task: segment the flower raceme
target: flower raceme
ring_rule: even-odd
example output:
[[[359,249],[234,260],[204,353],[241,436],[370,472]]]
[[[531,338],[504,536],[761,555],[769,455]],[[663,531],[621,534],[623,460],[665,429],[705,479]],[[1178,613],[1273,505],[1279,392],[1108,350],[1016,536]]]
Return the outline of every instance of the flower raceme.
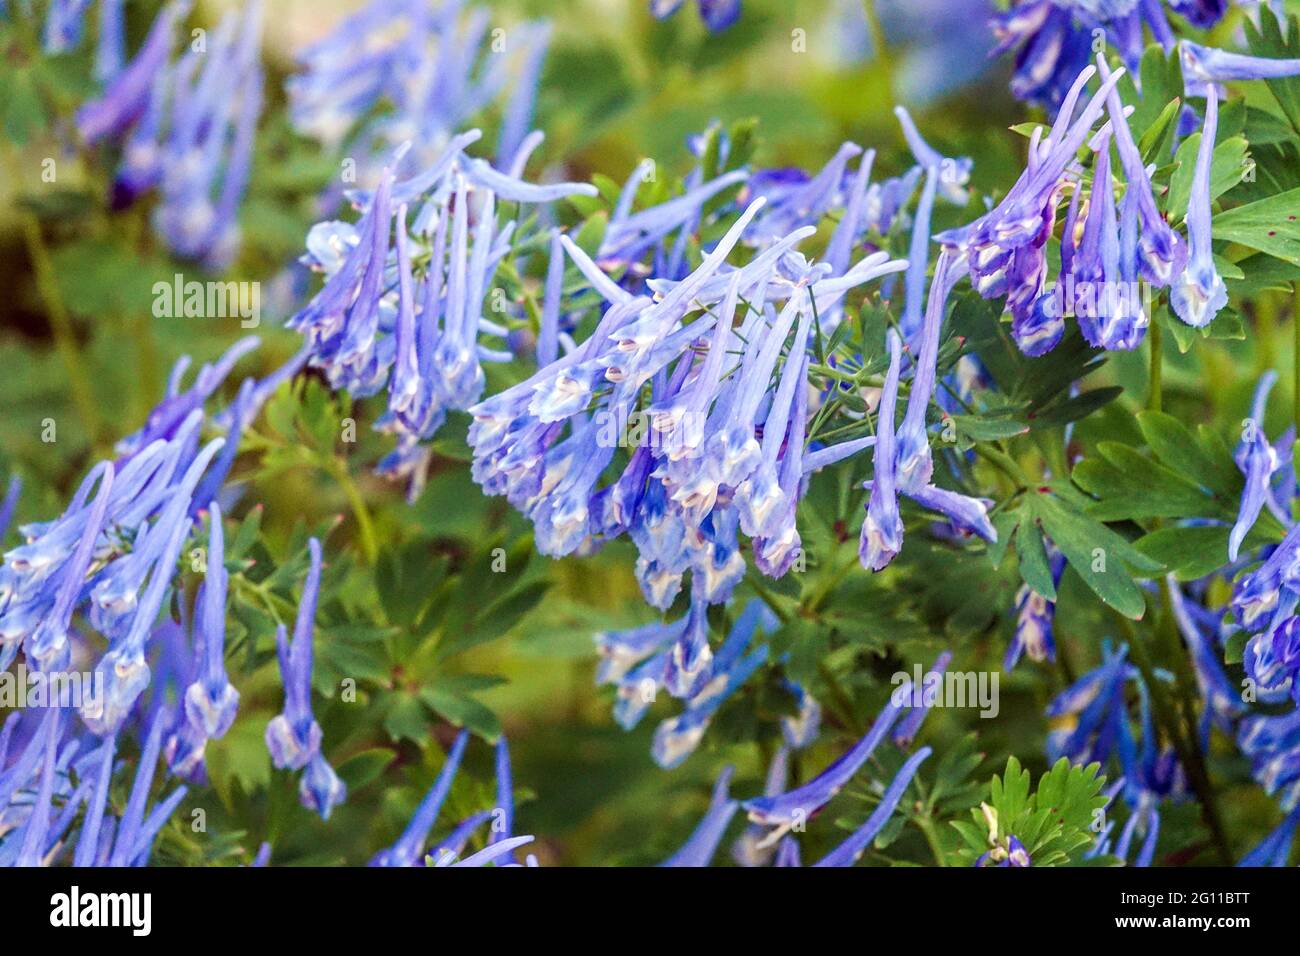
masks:
[[[1197,29],[1208,29],[1220,21],[1227,10],[1228,0],[1014,0],[1011,9],[995,18],[992,26],[1000,44],[996,54],[1016,50],[1015,69],[1010,90],[1019,98],[1056,110],[1067,99],[1072,80],[1095,52],[1098,38],[1115,47],[1128,67],[1136,68],[1144,51],[1148,34],[1169,53],[1177,40],[1167,12],[1172,12]]]
[[[793,250],[813,230],[804,226],[764,249],[743,267],[726,267],[726,260],[767,201],[757,197],[694,271],[678,282],[654,283],[655,297],[631,294],[618,287],[566,236],[564,247],[607,305],[588,340],[523,382],[474,406],[469,441],[474,453],[473,475],[487,493],[503,495],[533,520],[539,551],[557,558],[628,533],[639,549],[638,575],[648,602],[665,609],[677,594],[686,570],[693,570],[693,586],[708,603],[724,603],[745,567],[736,550],[738,530],[754,538],[757,563],[776,577],[788,569],[798,546],[793,507],[804,479],[805,361],[816,310],[832,309],[851,288],[906,268],[882,253],[869,256],[837,278],[825,264],[810,263]],[[650,432],[618,463],[607,425],[646,417]]]
[[[230,265],[239,247],[237,213],[248,183],[257,124],[261,113],[264,81],[260,55],[262,8],[260,0],[251,0],[242,14],[228,13],[209,39],[196,40],[179,58],[172,59],[175,29],[189,11],[189,0],[174,0],[161,10],[136,58],[109,80],[102,94],[79,109],[76,123],[82,139],[89,145],[107,141],[121,146],[122,157],[114,185],[113,204],[119,208],[132,204],[145,192],[157,187],[162,198],[153,216],[154,228],[176,254],[218,269]]]
[[[326,276],[322,289],[287,324],[305,337],[309,365],[321,369],[332,386],[362,397],[388,390],[388,412],[375,427],[397,435],[397,448],[380,465],[381,473],[409,480],[413,496],[422,486],[430,452],[423,445],[441,425],[448,410],[468,408],[480,398],[484,386],[483,361],[509,361],[513,354],[480,343],[481,334],[506,338],[509,329],[483,314],[496,266],[511,253],[517,222],[498,223],[497,208],[507,202],[536,204],[595,190],[579,184],[531,185],[463,152],[481,135],[475,129],[452,140],[432,166],[412,178],[398,181],[393,171],[405,152],[401,149],[374,191],[354,195],[363,212],[356,225],[335,221],[317,224],[308,236],[305,262]]]
[[[487,7],[466,8],[465,0],[373,0],[296,55],[300,70],[287,81],[291,120],[298,131],[333,148],[342,148],[357,168],[355,181],[374,187],[393,150],[411,141],[410,161],[416,165],[434,162],[449,141],[492,103],[505,99],[496,157],[499,169],[513,168],[530,129],[539,76],[549,42],[550,27],[543,20],[495,29]],[[379,111],[383,103],[391,104],[392,110]]]

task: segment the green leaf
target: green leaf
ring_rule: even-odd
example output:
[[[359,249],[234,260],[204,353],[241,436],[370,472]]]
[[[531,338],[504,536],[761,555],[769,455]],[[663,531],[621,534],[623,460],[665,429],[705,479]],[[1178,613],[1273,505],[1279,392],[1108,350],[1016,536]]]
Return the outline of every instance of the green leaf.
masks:
[[[1216,239],[1237,243],[1262,252],[1294,265],[1300,265],[1300,187],[1264,199],[1224,211],[1214,217],[1212,227]]]
[[[1060,499],[1038,494],[1034,499],[1034,508],[1045,530],[1074,570],[1103,602],[1125,616],[1135,620],[1141,619],[1145,611],[1144,595],[1125,566],[1130,565],[1141,571],[1158,572],[1162,567],[1137,550],[1124,538],[1105,526],[1079,513]]]
[[[500,736],[501,726],[497,717],[488,707],[471,697],[453,692],[440,685],[421,690],[420,697],[431,709],[456,726],[466,728],[490,742],[494,742]]]
[[[1056,591],[1048,557],[1043,541],[1041,532],[1034,521],[1027,521],[1020,528],[1015,540],[1021,578],[1036,592],[1050,601],[1056,601]]]

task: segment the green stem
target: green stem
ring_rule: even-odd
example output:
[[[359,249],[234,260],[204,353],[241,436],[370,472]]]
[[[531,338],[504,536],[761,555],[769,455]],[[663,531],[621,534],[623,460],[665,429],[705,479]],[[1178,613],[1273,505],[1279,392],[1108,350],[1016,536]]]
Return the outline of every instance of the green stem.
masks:
[[[1150,354],[1150,371],[1149,394],[1147,404],[1148,409],[1161,412],[1162,406],[1163,350],[1162,345],[1162,327],[1158,321],[1151,323],[1149,336]]]
[[[919,796],[918,804],[925,809],[914,814],[911,818],[923,834],[935,860],[937,866],[946,867],[947,863],[941,840],[932,815],[933,810],[927,789],[919,776],[914,776],[912,783]]]
[[[1292,321],[1294,329],[1293,360],[1293,422],[1300,429],[1300,284],[1297,284],[1294,292]]]
[[[985,445],[978,444],[973,447],[976,454],[993,464],[1015,483],[1019,489],[1031,487],[1031,483],[1028,477],[1018,463],[1006,453]]]
[[[878,64],[885,80],[886,88],[892,100],[894,87],[893,72],[893,56],[888,44],[887,37],[874,0],[863,0],[864,11],[872,44],[875,50]]]
[[[72,400],[92,445],[102,432],[96,403],[70,317],[59,291],[54,269],[42,235],[39,221],[34,214],[26,213],[21,217],[27,251],[32,263],[36,285],[48,318],[55,344],[67,372]]]
[[[372,518],[363,496],[352,477],[344,460],[339,458],[331,458],[326,470],[339,484],[345,495],[357,523],[359,542],[366,564],[372,566],[376,563],[378,555],[378,544]]]

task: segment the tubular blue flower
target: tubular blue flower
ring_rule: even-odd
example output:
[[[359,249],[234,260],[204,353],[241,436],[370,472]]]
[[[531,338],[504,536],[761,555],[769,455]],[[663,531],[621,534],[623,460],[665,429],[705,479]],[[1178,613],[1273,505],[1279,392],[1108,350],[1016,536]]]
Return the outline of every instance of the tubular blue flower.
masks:
[[[119,727],[150,680],[150,669],[145,657],[145,646],[171,583],[172,572],[190,528],[189,508],[193,491],[204,471],[224,442],[216,438],[200,452],[186,470],[181,480],[170,492],[170,497],[154,525],[131,555],[130,571],[138,582],[129,592],[134,610],[128,626],[118,630],[95,669],[104,681],[104,701],[82,702],[82,719],[93,732],[102,735]],[[101,601],[113,588],[100,589],[109,579],[102,577],[91,595]],[[133,592],[148,574],[148,582],[136,604]]]
[[[1251,636],[1243,649],[1243,667],[1248,677],[1253,681],[1256,696],[1263,703],[1278,703],[1289,698],[1299,698],[1300,656],[1297,652],[1297,641],[1300,637],[1297,617],[1288,617],[1273,628]]]
[[[493,824],[488,841],[490,845],[510,838],[512,833],[514,810],[513,787],[509,751],[504,733],[497,741],[495,756],[497,783],[497,804],[493,815]],[[513,854],[507,854],[504,859],[508,863],[514,863]]]
[[[347,792],[346,786],[318,749],[310,759],[301,778],[299,788],[299,797],[302,805],[315,812],[324,820],[328,820],[333,808],[346,800]]]
[[[812,178],[793,186],[776,191],[746,237],[746,241],[752,245],[761,245],[778,240],[804,225],[816,225],[840,195],[848,162],[863,152],[861,147],[851,142],[843,142],[829,162]],[[751,180],[748,195],[763,195],[755,191],[755,182]]]
[[[285,693],[285,704],[282,712],[270,721],[266,729],[265,739],[273,764],[280,769],[300,770],[304,768],[320,750],[322,731],[313,714],[311,703],[312,650],[314,623],[321,575],[321,549],[319,541],[313,537],[308,542],[310,564],[298,610],[291,642],[284,625],[278,626],[276,636],[279,662]]]
[[[1013,833],[1006,836],[1006,846],[999,845],[980,856],[975,863],[975,867],[1024,868],[1032,866],[1032,859],[1022,842]]]
[[[100,14],[98,43],[96,56],[95,75],[96,79],[105,83],[115,79],[122,69],[125,61],[125,43],[124,0],[100,0],[99,8]]]
[[[370,865],[386,867],[415,867],[423,858],[421,853],[454,780],[469,739],[469,732],[462,730],[458,735],[436,780],[422,801],[400,837],[391,847],[381,851],[372,858]]]
[[[510,98],[506,105],[498,141],[497,163],[504,168],[513,168],[521,165],[520,157],[526,158],[526,153],[520,152],[533,125],[533,116],[538,86],[550,39],[550,25],[544,22],[525,27],[524,53]],[[522,168],[512,171],[517,177]]]
[[[1010,10],[993,21],[994,32],[999,44],[993,55],[1001,55],[1013,49],[1017,51],[1011,91],[1018,98],[1053,108],[1062,102],[1073,79],[1086,64],[1090,56],[1091,39],[1087,31],[1076,27],[1071,3],[1059,3],[1054,0],[1020,0]]]
[[[782,794],[751,799],[742,804],[751,822],[771,828],[759,847],[774,844],[793,827],[806,821],[830,801],[853,777],[888,733],[902,711],[892,700],[883,710],[867,734],[851,749],[831,764],[820,774],[804,785]]]
[[[786,687],[795,698],[798,708],[796,715],[786,715],[781,718],[781,732],[785,747],[791,750],[799,750],[810,746],[817,738],[820,731],[822,710],[817,700],[801,686],[789,682]]]
[[[1238,726],[1237,745],[1251,761],[1251,774],[1268,795],[1276,795],[1283,810],[1289,814],[1300,805],[1300,708],[1282,716],[1257,714],[1245,717]]]
[[[1294,614],[1298,600],[1296,587],[1300,584],[1300,523],[1292,527],[1259,567],[1240,578],[1234,585],[1231,605],[1237,624],[1250,633],[1272,628]]]
[[[1185,269],[1188,252],[1183,238],[1165,221],[1156,204],[1152,182],[1128,123],[1117,88],[1112,87],[1107,99],[1107,108],[1114,139],[1126,182],[1125,203],[1135,205],[1139,226],[1139,265],[1142,275],[1156,288],[1165,288]],[[1098,56],[1097,61],[1103,80],[1110,78],[1110,71],[1103,56]],[[1124,279],[1131,282],[1135,277],[1127,274]]]
[[[498,807],[494,810],[475,813],[458,824],[447,837],[428,851],[424,849],[442,806],[448,796],[469,739],[469,731],[460,731],[437,778],[415,811],[402,834],[394,844],[373,856],[369,865],[378,867],[453,866],[480,866],[500,860],[497,865],[514,866],[514,850],[533,841],[533,836],[511,836],[512,818],[511,780],[508,753],[503,742],[499,742],[496,751]],[[490,819],[494,821],[486,847],[464,859],[459,858],[473,833]],[[530,855],[527,859],[527,866],[537,866],[536,858]]]
[[[1033,662],[1055,661],[1055,646],[1053,636],[1055,602],[1039,594],[1025,583],[1016,594],[1017,621],[1013,638],[1008,647],[1003,663],[1003,670],[1008,671],[1014,669],[1022,654],[1026,654]],[[1064,556],[1054,546],[1050,549],[1049,564],[1054,588],[1058,586],[1066,564]]]
[[[1237,866],[1246,867],[1283,867],[1287,865],[1297,826],[1300,826],[1300,807],[1287,814],[1277,828],[1270,833],[1264,840],[1241,859]]]
[[[83,140],[92,145],[104,140],[120,138],[146,110],[153,89],[170,56],[176,26],[188,13],[191,0],[171,0],[157,16],[142,46],[130,63],[117,75],[98,99],[85,103],[76,113],[76,124]]]
[[[933,706],[937,696],[924,687],[933,677],[941,679],[952,659],[951,652],[946,651],[941,653],[925,676],[922,688],[900,688],[895,690],[895,694],[900,696],[900,702],[911,698],[902,717],[895,726],[892,736],[894,743],[901,748],[910,747]]]
[[[480,867],[499,859],[511,857],[514,850],[534,841],[534,836],[526,835],[511,838],[492,844],[462,860],[455,859],[453,854],[445,854],[434,863],[434,867]],[[530,856],[528,866],[537,866],[534,857]]]
[[[30,639],[24,643],[24,650],[30,664],[48,673],[64,669],[70,657],[68,634],[74,609],[84,587],[86,576],[92,562],[94,545],[104,529],[104,522],[115,476],[113,464],[105,462],[92,472],[92,476],[99,474],[98,490],[75,550],[61,573],[62,577],[54,603],[40,621]]]
[[[1276,372],[1270,371],[1262,376],[1256,388],[1250,417],[1247,421],[1233,458],[1245,479],[1237,520],[1230,533],[1228,553],[1230,561],[1237,561],[1242,544],[1271,494],[1271,480],[1279,465],[1279,455],[1264,435],[1263,422],[1268,396],[1277,378]]]
[[[731,856],[738,865],[745,867],[758,867],[769,863],[777,852],[777,847],[765,841],[766,829],[758,824],[749,824],[732,845]],[[769,764],[763,794],[771,798],[780,794],[787,788],[790,751],[789,746],[781,746],[776,750]]]
[[[52,0],[47,11],[42,34],[42,45],[45,52],[55,54],[64,53],[76,47],[81,41],[83,29],[83,20],[91,0]]]
[[[729,784],[735,768],[728,766],[721,772],[715,785],[708,810],[686,842],[680,849],[660,865],[664,867],[706,867],[713,857],[725,833],[727,827],[740,805],[729,796]]]
[[[897,457],[895,439],[894,421],[901,361],[901,344],[897,333],[891,329],[886,337],[890,363],[884,384],[878,409],[877,443],[874,448],[874,466],[866,517],[862,526],[859,553],[861,564],[873,571],[880,571],[890,563],[902,548],[903,526],[899,513],[896,480]]]
[[[1212,627],[1212,634],[1217,634],[1221,624],[1219,614],[1201,614],[1198,620],[1193,613],[1194,605],[1172,575],[1167,580],[1173,617],[1190,651],[1196,680],[1205,706],[1200,728],[1202,748],[1208,747],[1211,723],[1216,722],[1227,733],[1232,733],[1232,721],[1245,710],[1241,695],[1227,676],[1219,659],[1214,639],[1205,634],[1205,625]],[[1300,655],[1296,655],[1295,665],[1300,668]]]
[[[851,867],[890,820],[907,787],[915,776],[920,766],[933,753],[930,747],[922,747],[905,762],[881,797],[880,802],[864,824],[847,839],[813,866],[820,867]]]
[[[168,717],[164,710],[159,710],[151,721],[126,807],[116,827],[111,850],[107,863],[115,867],[141,865],[147,857],[157,833],[187,793],[186,786],[180,786],[146,815],[148,800],[161,747],[163,730]]]
[[[417,0],[376,0],[343,20],[321,40],[296,53],[301,70],[287,81],[291,121],[297,130],[333,148],[343,147],[356,162],[358,180],[371,185],[378,179],[385,157],[398,145],[411,140],[413,163],[431,162],[459,130],[510,91],[505,103],[497,160],[503,169],[521,162],[548,39],[549,27],[542,21],[513,26],[509,43],[501,48],[494,33],[489,40],[490,10],[466,8],[462,0],[451,0],[433,5]],[[324,208],[331,208],[340,196],[336,190],[324,198]]]
[[[215,499],[209,506],[210,536],[206,578],[197,603],[197,641],[201,675],[185,692],[184,708],[187,718],[202,729],[209,738],[221,738],[232,723],[238,706],[239,695],[225,673],[224,660],[225,604],[228,577],[224,567],[224,540],[221,511]]]
[[[15,473],[10,478],[4,497],[0,501],[0,542],[2,542],[14,517],[22,490],[22,479]]]
[[[694,601],[724,603],[745,569],[737,532],[753,536],[757,565],[767,573],[781,575],[799,555],[793,507],[803,489],[803,434],[807,413],[805,352],[817,311],[825,315],[855,286],[906,267],[878,252],[838,276],[790,252],[813,229],[805,226],[767,245],[740,269],[724,264],[766,204],[762,195],[752,202],[693,272],[678,280],[650,279],[646,284],[655,297],[634,295],[615,283],[567,236],[559,241],[584,278],[608,305],[591,337],[527,380],[475,406],[469,439],[474,452],[473,475],[488,494],[502,494],[533,521],[540,551],[553,556],[590,550],[626,531],[639,549],[637,574],[648,601],[661,609],[672,604],[689,570]],[[600,481],[624,445],[632,445],[620,477],[602,488]],[[678,664],[669,659],[669,690],[689,697],[687,684],[675,684]],[[627,428],[639,420],[649,427],[630,443]],[[698,639],[677,644],[679,654],[701,646]],[[733,350],[742,353],[738,364],[726,361]],[[614,217],[628,219],[623,200]]]
[[[1185,39],[1179,42],[1180,57],[1186,79],[1200,93],[1212,85],[1235,81],[1278,79],[1300,75],[1300,59],[1272,59],[1241,54],[1201,45]]]
[[[989,541],[996,541],[996,532],[987,516],[987,505],[982,501],[929,484],[933,468],[928,440],[924,432],[925,414],[934,387],[939,331],[949,286],[945,253],[941,253],[930,292],[922,348],[903,425],[895,437],[894,424],[902,352],[897,334],[892,329],[886,338],[891,357],[877,412],[877,439],[874,449],[874,474],[868,485],[870,493],[859,545],[859,558],[864,567],[876,572],[887,566],[902,548],[903,526],[898,510],[898,493],[906,494],[922,507],[944,514],[957,532],[975,534]]]
[[[1137,669],[1127,662],[1127,647],[1112,651],[1108,643],[1103,649],[1103,664],[1079,679],[1051,702],[1046,712],[1049,719],[1070,718],[1065,726],[1048,733],[1047,748],[1049,759],[1054,761],[1065,755],[1076,767],[1096,762],[1104,763],[1117,748],[1131,753],[1134,748],[1124,691],[1128,681],[1139,679]]]
[[[507,328],[484,317],[483,308],[497,266],[510,251],[516,222],[497,228],[497,202],[543,203],[568,195],[594,193],[594,187],[577,184],[535,186],[499,172],[462,151],[481,137],[474,129],[453,139],[425,171],[399,183],[394,171],[408,150],[399,149],[373,192],[359,192],[353,197],[365,211],[355,227],[341,222],[318,223],[308,236],[306,263],[327,273],[323,288],[287,324],[306,338],[310,365],[321,369],[332,387],[367,397],[387,388],[390,406],[375,428],[397,435],[397,448],[377,466],[381,474],[408,480],[412,498],[421,490],[431,453],[424,444],[440,428],[448,409],[466,409],[479,400],[485,382],[482,361],[510,361],[514,354],[488,348],[479,341],[483,333],[508,338]],[[407,208],[416,207],[415,223],[408,226]],[[413,263],[420,260],[422,275],[415,275]],[[396,218],[396,243],[391,239]]]
[[[1229,0],[1168,0],[1169,5],[1172,10],[1185,18],[1194,26],[1200,29],[1207,29],[1220,21],[1225,14],[1229,5]]]
[[[61,726],[59,709],[52,707],[42,723],[42,735],[32,742],[32,747],[40,746],[43,759],[39,773],[40,785],[28,815],[15,865],[22,867],[39,866],[44,858],[47,832],[49,828]]]
[[[740,17],[742,10],[741,0],[696,0],[698,11],[702,20],[711,32],[722,32],[734,24]],[[673,15],[683,4],[685,0],[649,0],[649,10],[656,19],[664,20]]]
[[[752,632],[731,635],[711,664],[709,681],[688,700],[686,708],[681,715],[663,721],[655,731],[651,754],[662,769],[672,769],[680,765],[696,749],[718,708],[768,659],[768,649],[763,645],[744,657],[740,655],[752,636]]]
[[[154,225],[175,253],[185,258],[200,259],[213,268],[227,267],[239,245],[235,217],[247,183],[255,131],[261,108],[263,79],[258,52],[261,35],[261,0],[250,0],[242,16],[231,12],[221,22],[204,50],[190,48],[171,70],[168,111],[169,125],[159,145],[162,153],[161,202],[154,215]]]
[[[1207,92],[1205,116],[1193,177],[1187,216],[1189,254],[1186,269],[1170,288],[1170,303],[1180,320],[1198,329],[1207,326],[1227,303],[1227,291],[1213,261],[1211,223],[1212,215],[1210,189],[1211,171],[1218,121],[1218,95],[1212,88]]]

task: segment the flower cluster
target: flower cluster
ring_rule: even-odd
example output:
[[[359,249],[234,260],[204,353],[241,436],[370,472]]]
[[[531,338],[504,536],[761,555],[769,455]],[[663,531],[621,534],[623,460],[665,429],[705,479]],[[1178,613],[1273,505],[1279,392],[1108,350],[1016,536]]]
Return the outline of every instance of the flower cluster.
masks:
[[[413,497],[421,489],[430,453],[423,444],[440,428],[448,410],[466,410],[480,398],[485,384],[482,361],[510,361],[512,353],[480,344],[481,334],[507,338],[504,313],[498,322],[483,315],[489,298],[505,304],[501,293],[489,285],[499,263],[512,254],[517,221],[498,222],[498,205],[547,203],[564,196],[593,193],[592,187],[575,184],[533,185],[463,152],[481,136],[476,129],[455,137],[431,166],[410,179],[397,181],[391,164],[372,193],[354,194],[363,215],[355,225],[333,220],[315,225],[309,234],[304,262],[325,275],[324,287],[287,324],[305,337],[309,364],[323,371],[331,386],[361,398],[388,389],[388,413],[376,426],[397,436],[398,448],[379,465],[382,473],[409,480]]]
[[[601,662],[596,674],[597,683],[614,685],[616,692],[614,717],[626,731],[636,726],[663,689],[685,701],[683,713],[661,722],[654,735],[652,753],[656,763],[668,770],[679,765],[697,748],[716,712],[768,659],[767,645],[748,650],[759,632],[773,633],[778,619],[759,601],[747,603],[715,655],[708,641],[707,602],[695,600],[686,616],[673,623],[654,623],[626,631],[598,633],[595,639]],[[782,717],[782,731],[788,746],[797,749],[817,738],[821,710],[816,701],[794,684],[788,687],[798,704],[798,716]],[[708,673],[708,680],[700,680],[700,673]]]
[[[116,142],[122,146],[122,159],[114,185],[114,207],[127,207],[148,190],[159,189],[161,200],[154,213],[154,228],[176,254],[220,269],[230,264],[240,246],[237,214],[248,182],[257,123],[261,112],[264,80],[260,56],[262,9],[260,0],[251,0],[242,15],[232,12],[224,18],[210,39],[200,30],[182,55],[172,60],[175,30],[188,11],[189,0],[174,0],[162,9],[137,55],[110,79],[101,96],[83,105],[77,115],[77,126],[84,143]]]
[[[147,864],[158,833],[188,792],[182,784],[151,808],[148,803],[168,717],[164,710],[155,711],[149,720],[126,805],[120,817],[114,816],[108,806],[111,783],[117,769],[117,732],[102,738],[78,729],[61,708],[52,707],[40,712],[32,710],[12,713],[0,729],[0,866],[47,866],[63,860],[75,866],[141,866]],[[74,839],[69,834],[80,813],[80,828]]]
[[[302,365],[298,358],[263,381],[246,380],[235,403],[222,416],[228,435],[201,444],[207,402],[258,340],[246,339],[197,373],[188,389],[181,386],[188,360],[177,363],[165,397],[138,431],[117,444],[117,458],[92,467],[61,517],[19,527],[24,542],[6,553],[0,574],[0,669],[7,669],[20,655],[27,671],[70,687],[73,676],[83,678],[78,694],[47,701],[47,707],[11,714],[0,739],[0,860],[30,864],[54,862],[71,842],[66,836],[84,806],[73,862],[77,865],[143,865],[155,837],[185,795],[183,784],[146,814],[156,766],[161,756],[174,777],[202,784],[206,742],[226,734],[240,700],[224,669],[227,587],[221,507],[218,503],[243,430],[272,391]],[[176,565],[204,513],[209,520],[208,543],[192,622],[172,620],[170,610],[176,603]],[[142,746],[130,799],[120,820],[105,815],[110,788],[122,764],[116,757],[133,730]],[[13,481],[0,514],[6,526],[13,511],[19,485]],[[108,644],[101,653],[96,635]]]
[[[1182,799],[1186,789],[1184,772],[1171,746],[1160,741],[1153,722],[1148,689],[1138,669],[1127,660],[1127,648],[1112,649],[1106,645],[1102,664],[1079,679],[1049,705],[1046,715],[1064,725],[1049,733],[1047,750],[1051,762],[1065,755],[1076,767],[1100,762],[1104,767],[1113,755],[1122,775],[1112,786],[1111,797],[1121,793],[1131,811],[1117,839],[1112,842],[1114,821],[1108,819],[1093,848],[1094,855],[1112,854],[1129,860],[1134,839],[1143,836],[1143,843],[1132,858],[1137,866],[1150,866],[1155,853],[1159,833],[1161,801]],[[1139,703],[1140,746],[1133,736],[1127,692],[1130,685],[1136,689]]]
[[[1098,39],[1115,46],[1128,66],[1135,68],[1145,48],[1147,33],[1169,52],[1177,41],[1166,10],[1172,11],[1195,28],[1206,29],[1216,24],[1225,14],[1229,0],[1017,0],[1009,11],[994,18],[993,27],[1000,44],[996,53],[1015,51],[1015,71],[1011,85],[1014,96],[1055,109],[1065,101],[1073,80],[1095,52]]]
[[[986,299],[1006,298],[1012,317],[1011,334],[1024,353],[1038,357],[1055,347],[1064,335],[1066,311],[1074,312],[1083,336],[1091,345],[1109,350],[1133,350],[1141,343],[1151,319],[1141,287],[1167,289],[1174,312],[1188,325],[1204,329],[1227,302],[1227,293],[1214,265],[1210,231],[1210,172],[1217,121],[1217,98],[1207,98],[1205,125],[1196,161],[1187,217],[1187,238],[1174,231],[1158,209],[1148,169],[1131,134],[1116,86],[1124,70],[1111,71],[1100,56],[1097,67],[1085,67],[1065,96],[1056,121],[1045,137],[1036,129],[1026,170],[997,206],[973,223],[940,236],[948,255],[968,269],[974,288]],[[1054,235],[1058,208],[1069,192],[1060,245],[1060,266],[1055,288],[1048,289],[1048,241]],[[1112,143],[1117,150],[1126,188],[1116,207],[1111,156]],[[1085,172],[1075,155],[1086,143],[1095,155],[1088,194],[1084,199]],[[1091,78],[1099,72],[1103,83],[1076,115],[1078,103]],[[1109,119],[1094,135],[1093,126],[1106,113]]]
[[[287,82],[292,122],[299,131],[333,147],[343,147],[357,168],[355,181],[373,185],[392,150],[411,141],[411,161],[418,166],[432,163],[455,133],[509,89],[499,136],[496,163],[503,169],[513,163],[530,129],[538,80],[549,41],[549,26],[541,21],[490,30],[490,11],[479,7],[466,12],[463,0],[376,0],[341,22],[324,38],[297,53],[300,71]],[[378,112],[381,103],[392,109]]]

